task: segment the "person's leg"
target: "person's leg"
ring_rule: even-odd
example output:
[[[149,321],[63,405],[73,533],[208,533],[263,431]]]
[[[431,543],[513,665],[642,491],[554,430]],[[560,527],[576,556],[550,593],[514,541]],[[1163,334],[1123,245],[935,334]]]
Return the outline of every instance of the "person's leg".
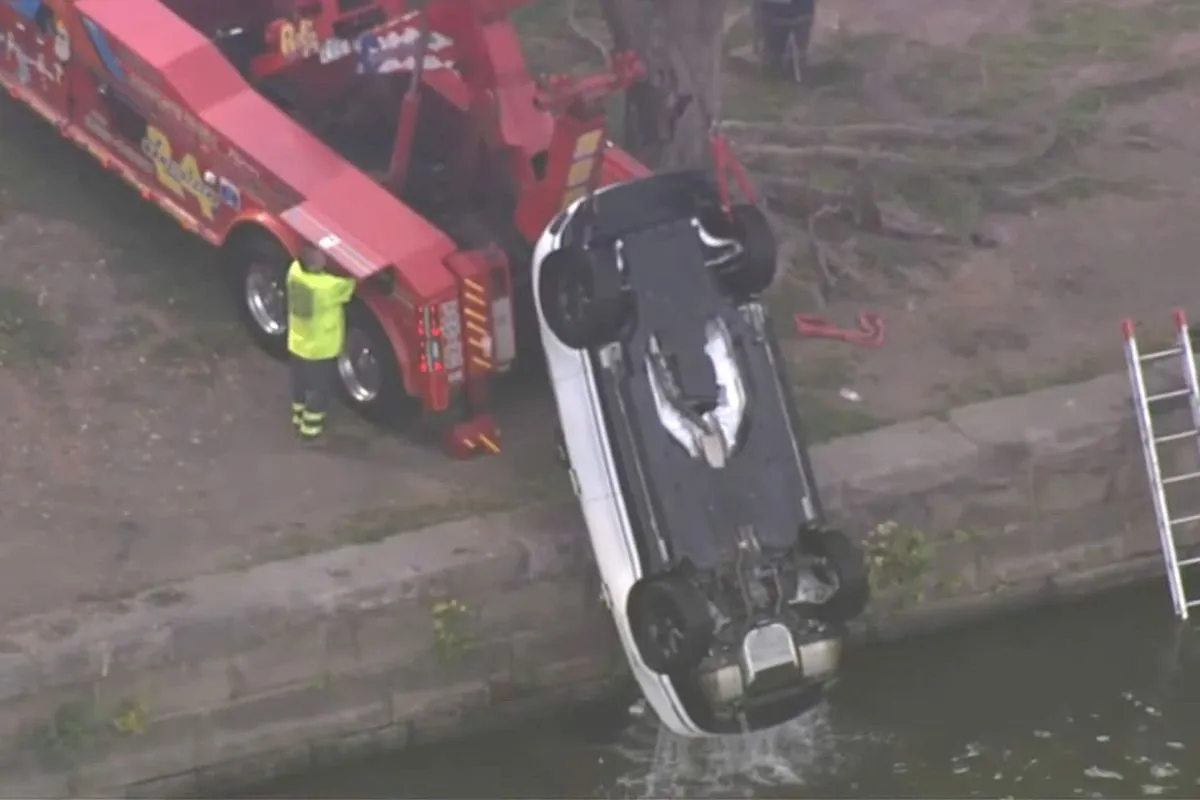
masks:
[[[315,439],[323,434],[336,372],[335,358],[308,362],[309,376],[304,410],[302,416],[301,435],[308,439]]]
[[[792,29],[789,41],[790,51],[789,67],[792,71],[794,80],[801,81],[808,66],[808,55],[814,21],[814,16],[811,14],[801,17],[796,21]]]
[[[289,367],[291,390],[292,423],[294,428],[299,429],[302,423],[302,417],[305,406],[306,387],[304,363],[302,359],[292,356],[289,360]]]
[[[761,58],[765,72],[769,76],[774,78],[783,77],[786,73],[786,58],[788,39],[788,30],[776,21],[768,18],[764,22],[762,34],[762,49]]]

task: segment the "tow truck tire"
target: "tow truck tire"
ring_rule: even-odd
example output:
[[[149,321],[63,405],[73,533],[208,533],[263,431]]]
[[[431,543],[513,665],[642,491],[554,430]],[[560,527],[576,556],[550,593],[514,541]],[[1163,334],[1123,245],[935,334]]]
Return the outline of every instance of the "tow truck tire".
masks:
[[[233,268],[231,283],[239,315],[254,340],[262,350],[274,358],[283,359],[287,357],[287,333],[286,276],[292,257],[279,241],[269,234],[263,232],[247,236],[229,245]]]
[[[642,579],[631,588],[626,610],[632,634],[642,659],[648,668],[662,675],[683,673],[697,666],[707,656],[715,631],[715,625],[709,611],[708,603],[700,590],[692,582],[677,574],[665,574]]]
[[[868,564],[864,552],[844,533],[834,529],[820,528],[807,532],[803,546],[810,554],[817,556],[820,560],[819,568],[824,574],[817,576],[835,584],[837,588],[828,600],[814,608],[814,615],[823,621],[835,624],[845,623],[859,616],[865,611],[870,599],[870,580]]]
[[[738,258],[718,269],[719,280],[723,289],[740,302],[762,295],[773,283],[777,269],[778,247],[774,234],[764,213],[758,206],[744,203],[731,206],[729,217],[720,208],[713,213],[711,220],[705,221],[705,227],[714,235],[735,240],[742,246],[743,252]]]
[[[536,288],[542,313],[547,327],[567,347],[580,350],[603,346],[616,340],[630,321],[633,310],[631,297],[622,285],[615,258],[599,252],[567,247],[550,253],[541,265]]]
[[[392,425],[407,421],[415,415],[418,403],[407,393],[396,355],[388,338],[372,312],[359,300],[353,300],[347,305],[345,346],[337,361],[338,388],[345,403],[362,417],[375,424]]]

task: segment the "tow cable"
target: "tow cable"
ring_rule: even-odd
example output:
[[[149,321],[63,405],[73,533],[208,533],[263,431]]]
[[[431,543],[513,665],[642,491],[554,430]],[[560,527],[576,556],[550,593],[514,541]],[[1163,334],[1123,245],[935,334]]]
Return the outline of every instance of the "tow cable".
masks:
[[[857,316],[857,328],[845,328],[839,327],[823,316],[814,314],[796,314],[794,320],[796,333],[801,337],[837,340],[862,347],[879,347],[885,342],[885,329],[883,319],[877,312],[863,311]]]

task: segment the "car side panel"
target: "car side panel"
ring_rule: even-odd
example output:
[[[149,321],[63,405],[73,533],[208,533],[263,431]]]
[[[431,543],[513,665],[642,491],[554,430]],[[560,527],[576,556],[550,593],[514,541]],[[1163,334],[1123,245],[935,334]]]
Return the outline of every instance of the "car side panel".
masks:
[[[641,659],[625,611],[629,593],[642,572],[619,483],[615,475],[602,415],[597,404],[595,381],[587,354],[563,346],[544,323],[538,298],[539,326],[567,453],[606,599],[633,674],[647,700],[665,726],[681,736],[701,736],[706,734],[691,719],[668,679],[650,670]],[[557,237],[548,235],[536,244],[532,277],[536,288],[542,261],[558,244]]]

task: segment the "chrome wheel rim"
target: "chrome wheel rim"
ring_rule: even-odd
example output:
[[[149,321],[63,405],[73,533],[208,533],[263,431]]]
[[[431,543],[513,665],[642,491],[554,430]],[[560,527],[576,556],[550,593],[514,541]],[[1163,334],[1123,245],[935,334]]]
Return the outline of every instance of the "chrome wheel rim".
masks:
[[[338,360],[338,372],[345,388],[351,399],[358,403],[368,403],[374,401],[379,395],[382,378],[381,370],[370,339],[365,333],[355,327],[348,331],[344,349]]]
[[[287,326],[286,292],[283,278],[278,271],[266,264],[255,263],[250,266],[245,283],[245,302],[252,318],[257,326],[267,335],[278,336],[286,332]]]

